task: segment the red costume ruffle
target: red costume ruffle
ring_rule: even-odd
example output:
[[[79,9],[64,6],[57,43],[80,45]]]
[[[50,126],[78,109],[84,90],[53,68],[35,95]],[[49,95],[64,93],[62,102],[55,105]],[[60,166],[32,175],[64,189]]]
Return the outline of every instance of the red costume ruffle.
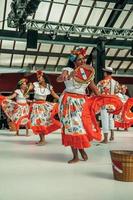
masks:
[[[101,135],[101,130],[95,116],[98,111],[99,111],[101,107],[109,104],[113,105],[115,108],[115,110],[111,112],[114,113],[118,113],[120,112],[122,107],[122,103],[120,99],[117,97],[113,95],[108,95],[110,96],[104,95],[89,97],[85,96],[87,95],[75,94],[69,93],[65,93],[62,100],[62,104],[64,105],[63,115],[65,116],[67,107],[67,97],[82,98],[86,99],[85,100],[85,103],[83,103],[82,118],[82,120],[86,133],[81,135],[79,133],[78,135],[73,133],[74,134],[65,134],[65,133],[62,127],[62,144],[66,146],[71,146],[74,148],[83,149],[81,148],[86,148],[90,146],[90,141],[94,139],[100,141],[102,136]]]
[[[51,110],[50,116],[51,124],[47,126],[41,125],[41,124],[39,125],[40,122],[38,120],[37,126],[33,126],[31,123],[31,129],[33,130],[34,134],[39,135],[37,134],[42,134],[42,133],[46,135],[51,133],[51,132],[55,131],[60,128],[61,128],[61,123],[53,117],[58,113],[58,104],[55,104],[52,111]],[[32,106],[34,103],[37,104],[43,104],[46,102],[44,101],[37,101],[32,103],[31,102],[30,109],[30,114],[32,111]]]

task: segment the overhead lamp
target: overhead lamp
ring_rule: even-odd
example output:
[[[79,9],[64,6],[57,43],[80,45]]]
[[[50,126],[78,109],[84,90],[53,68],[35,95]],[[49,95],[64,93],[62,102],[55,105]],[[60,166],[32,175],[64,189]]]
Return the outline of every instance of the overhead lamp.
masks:
[[[51,34],[50,32],[50,37],[53,41],[54,39],[55,41],[57,34],[53,32]]]
[[[65,38],[69,40],[71,39],[70,34],[68,33],[66,33]]]

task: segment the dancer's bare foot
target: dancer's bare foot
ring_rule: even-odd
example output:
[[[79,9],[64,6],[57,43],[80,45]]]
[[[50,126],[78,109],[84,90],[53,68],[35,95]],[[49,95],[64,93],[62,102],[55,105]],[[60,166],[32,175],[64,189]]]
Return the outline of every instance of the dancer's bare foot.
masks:
[[[69,164],[75,163],[79,161],[79,158],[73,158],[73,159],[68,161]]]
[[[79,151],[84,161],[87,161],[88,160],[88,156],[84,150],[85,149],[79,149]]]
[[[110,137],[110,141],[113,141],[114,139],[114,137]]]
[[[17,130],[16,135],[17,136],[19,136],[19,132]]]
[[[82,157],[84,161],[87,161],[88,159],[88,157],[86,153],[81,155],[83,156]]]
[[[36,143],[38,146],[42,146],[45,145],[45,141],[38,141],[40,142],[36,142]]]
[[[103,140],[99,143],[106,144],[108,143],[108,141],[104,139],[105,140]]]

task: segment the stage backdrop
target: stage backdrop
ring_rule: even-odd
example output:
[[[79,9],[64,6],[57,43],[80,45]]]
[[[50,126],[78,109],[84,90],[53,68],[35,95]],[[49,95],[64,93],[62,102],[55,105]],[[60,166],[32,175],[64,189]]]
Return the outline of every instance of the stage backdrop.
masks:
[[[10,74],[0,74],[0,92],[13,92],[15,90],[17,83],[20,79],[24,77],[28,79],[30,81],[28,82],[32,82],[36,81],[36,77],[35,74],[31,74],[17,73],[12,73]],[[60,93],[64,90],[64,83],[58,83],[57,84],[56,79],[58,75],[52,74],[46,74],[46,76],[49,80],[49,81],[54,88],[55,92]],[[133,78],[131,77],[114,77],[115,80],[119,81],[119,83],[128,85],[131,87],[133,84]]]

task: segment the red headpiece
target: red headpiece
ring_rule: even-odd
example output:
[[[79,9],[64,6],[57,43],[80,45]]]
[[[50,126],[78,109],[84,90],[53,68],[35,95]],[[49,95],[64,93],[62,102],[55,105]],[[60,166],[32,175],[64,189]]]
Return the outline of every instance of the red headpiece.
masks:
[[[36,75],[39,76],[43,76],[44,72],[43,74],[43,71],[39,70],[37,72],[36,70]]]
[[[78,56],[81,55],[84,57],[86,57],[86,51],[88,50],[84,48],[81,48],[71,51],[71,54]]]
[[[22,85],[23,83],[27,83],[29,81],[25,78],[23,78],[18,81],[18,85]]]

